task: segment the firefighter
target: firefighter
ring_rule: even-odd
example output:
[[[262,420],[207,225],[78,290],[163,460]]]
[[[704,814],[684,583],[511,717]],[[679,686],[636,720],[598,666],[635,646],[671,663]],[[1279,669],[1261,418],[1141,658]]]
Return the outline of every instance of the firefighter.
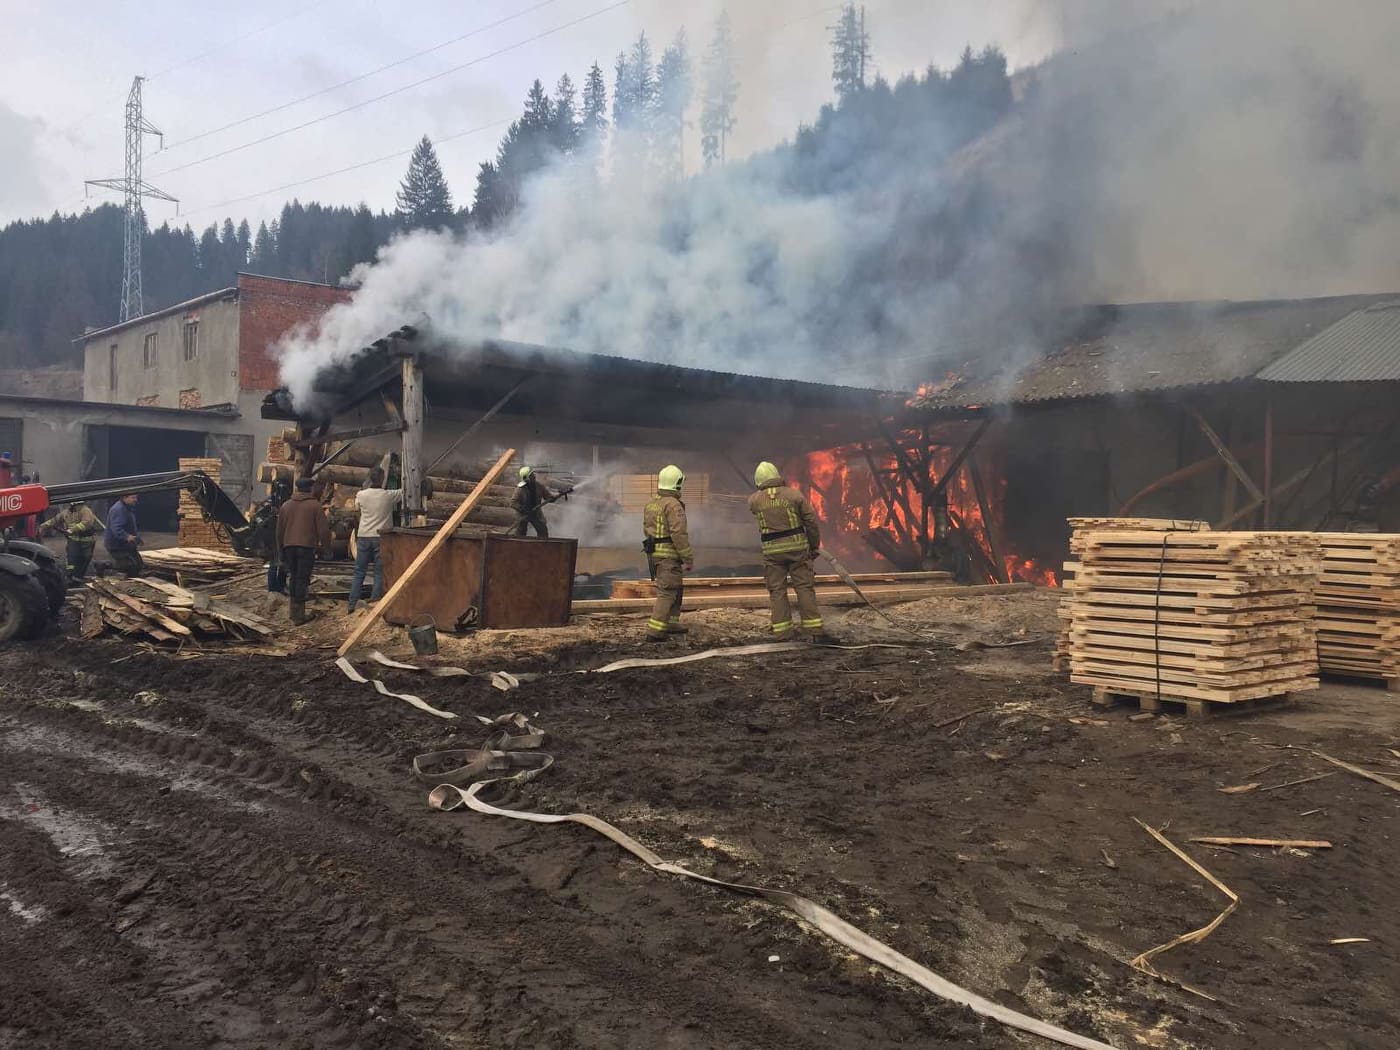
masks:
[[[801,626],[817,641],[827,640],[816,598],[813,562],[820,547],[820,530],[815,512],[802,492],[786,485],[776,465],[765,461],[757,466],[754,477],[757,490],[748,500],[748,508],[758,521],[764,566],[765,583],[770,595],[771,626],[773,634],[780,638],[790,636],[794,629],[787,590],[790,581],[796,591]]]
[[[657,495],[644,508],[644,547],[656,590],[656,598],[651,618],[647,622],[646,638],[650,641],[663,641],[669,636],[686,634],[689,630],[680,624],[684,574],[693,570],[694,553],[689,539],[685,506],[679,495],[685,476],[676,465],[667,465],[659,474]]]
[[[537,478],[534,469],[528,466],[522,466],[519,471],[519,480],[513,499],[513,508],[518,516],[512,533],[518,537],[525,537],[529,527],[533,527],[537,536],[541,538],[548,538],[549,532],[543,513],[543,506],[556,500],[558,496]]]
[[[76,580],[84,577],[92,560],[98,534],[104,531],[105,526],[84,501],[78,501],[65,508],[42,525],[41,532],[46,535],[58,532],[66,537],[66,564],[69,577]]]

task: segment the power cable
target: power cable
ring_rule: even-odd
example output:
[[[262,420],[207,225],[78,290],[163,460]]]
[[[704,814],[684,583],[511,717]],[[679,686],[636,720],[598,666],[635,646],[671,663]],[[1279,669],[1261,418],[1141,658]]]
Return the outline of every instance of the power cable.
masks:
[[[299,187],[328,178],[410,155],[417,147],[413,147],[351,165],[335,170],[210,205],[205,205],[183,213],[186,217],[217,209],[221,209],[278,192]],[[509,124],[515,118],[504,118],[433,140],[437,145]]]
[[[484,55],[392,90],[302,123],[153,174],[151,178],[159,178],[203,164],[288,135],[341,115],[357,110],[510,52],[534,42],[559,33],[629,4],[632,0],[617,0],[615,2],[565,23]]]
[[[165,145],[161,152],[165,152],[285,110],[326,94],[336,91],[425,56],[523,17],[559,2],[559,0],[542,0],[534,5],[458,36],[322,89],[226,124]]]

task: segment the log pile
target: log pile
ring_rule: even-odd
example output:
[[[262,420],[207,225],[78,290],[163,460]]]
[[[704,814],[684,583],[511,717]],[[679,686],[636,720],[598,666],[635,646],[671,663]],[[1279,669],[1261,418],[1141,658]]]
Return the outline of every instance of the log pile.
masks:
[[[1390,689],[1400,688],[1400,534],[1319,533],[1324,555],[1317,595],[1318,662],[1323,672],[1383,680]]]
[[[1080,531],[1069,645],[1071,681],[1096,686],[1101,693],[1153,700],[1186,701],[1189,708],[1274,697],[1318,687],[1315,591],[1322,563],[1322,545],[1315,535],[1304,533],[1177,531],[1109,528]]]
[[[1206,521],[1129,517],[1072,517],[1067,519],[1072,531],[1070,544],[1071,560],[1063,562],[1060,583],[1063,593],[1058,608],[1059,627],[1052,659],[1052,669],[1061,672],[1069,671],[1069,648],[1074,609],[1075,579],[1080,567],[1079,556],[1083,551],[1083,536],[1092,530],[1109,529],[1131,529],[1156,532],[1179,531],[1201,531],[1210,527]]]
[[[199,505],[189,492],[182,490],[178,497],[177,540],[180,547],[230,551],[232,547],[223,531],[214,522],[207,520]],[[179,458],[178,463],[180,471],[202,471],[218,484],[221,478],[222,461],[217,458]]]
[[[141,551],[148,575],[169,579],[181,584],[206,584],[264,572],[264,564],[260,559],[247,558],[215,550],[179,547]]]
[[[125,636],[143,636],[161,643],[197,643],[210,640],[226,640],[240,642],[263,641],[273,637],[275,630],[272,624],[247,610],[221,599],[190,591],[163,581],[151,579],[111,580],[94,579],[88,581],[81,615],[81,633],[84,638],[94,638],[110,628]]]

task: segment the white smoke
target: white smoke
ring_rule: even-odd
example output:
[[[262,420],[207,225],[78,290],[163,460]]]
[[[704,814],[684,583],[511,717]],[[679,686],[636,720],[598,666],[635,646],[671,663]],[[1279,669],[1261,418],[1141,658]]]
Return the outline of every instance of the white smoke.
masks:
[[[1042,341],[1045,318],[1067,304],[1145,299],[1290,297],[1400,288],[1400,67],[1392,53],[1400,34],[1400,3],[1357,0],[1341,8],[1260,0],[1200,5],[1064,0],[1065,49],[1020,79],[1025,99],[1000,126],[945,164],[936,129],[891,130],[892,145],[876,156],[856,156],[860,143],[833,142],[795,178],[794,150],[782,150],[669,186],[628,175],[599,180],[590,162],[569,161],[533,180],[514,219],[494,237],[410,234],[385,248],[376,264],[360,269],[354,302],[328,313],[318,336],[296,335],[283,346],[282,375],[298,401],[310,396],[318,372],[404,323],[428,316],[434,335],[456,347],[495,337],[732,371],[882,386],[910,378],[901,362],[936,355],[956,342],[1001,355]]]

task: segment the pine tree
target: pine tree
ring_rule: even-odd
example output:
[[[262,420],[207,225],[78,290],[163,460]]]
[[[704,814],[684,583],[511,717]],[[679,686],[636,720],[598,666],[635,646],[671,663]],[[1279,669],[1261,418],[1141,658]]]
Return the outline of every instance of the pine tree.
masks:
[[[842,10],[839,21],[832,29],[831,41],[832,51],[832,77],[838,99],[842,101],[865,88],[866,67],[870,59],[869,37],[865,27],[864,6],[857,12],[855,3],[847,3]]]
[[[582,109],[581,138],[587,143],[598,143],[606,133],[608,126],[607,110],[608,106],[607,90],[604,75],[596,60],[589,70],[582,94]]]
[[[702,138],[702,153],[706,166],[716,163],[723,163],[727,154],[727,139],[736,124],[736,107],[739,84],[736,77],[735,60],[730,23],[727,13],[722,11],[716,21],[713,36],[704,63],[700,125]]]
[[[683,27],[664,52],[656,70],[654,133],[654,158],[656,170],[665,178],[676,179],[684,176],[684,136],[686,125],[685,115],[693,95],[693,75],[686,34]]]
[[[398,215],[401,223],[407,229],[439,229],[452,223],[454,215],[451,194],[432,143],[425,134],[414,150],[396,199]]]
[[[572,80],[567,73],[558,78],[552,102],[552,118],[550,130],[551,145],[559,152],[565,154],[573,152],[579,140],[581,130],[577,110],[576,90]]]
[[[361,203],[355,210],[351,218],[346,232],[345,247],[345,271],[359,264],[373,261],[380,245],[374,216],[366,204]]]
[[[612,107],[612,118],[613,126],[620,131],[629,126],[631,122],[631,101],[632,95],[629,87],[630,75],[627,55],[620,51],[615,60],[615,74]]]
[[[526,98],[525,110],[522,122],[523,127],[532,130],[547,130],[552,123],[553,109],[549,98],[543,89],[542,82],[537,78],[533,82]]]
[[[247,220],[243,219],[237,228],[236,237],[238,247],[239,271],[244,270],[250,262],[252,249],[250,225]]]
[[[265,221],[260,223],[254,239],[252,251],[252,270],[256,273],[267,275],[276,275],[276,243]]]

